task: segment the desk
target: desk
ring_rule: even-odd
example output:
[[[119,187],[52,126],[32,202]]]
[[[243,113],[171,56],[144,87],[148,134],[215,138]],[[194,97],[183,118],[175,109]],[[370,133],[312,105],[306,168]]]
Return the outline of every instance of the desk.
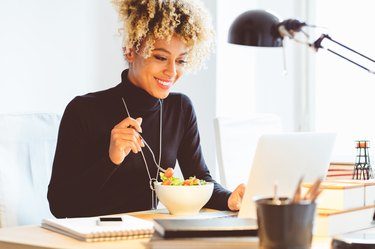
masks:
[[[0,248],[3,249],[78,249],[93,248],[104,249],[108,248],[113,249],[122,249],[126,248],[137,249],[149,249],[148,243],[149,239],[135,239],[105,242],[92,243],[79,241],[75,239],[48,230],[40,227],[40,225],[29,225],[27,226],[20,226],[0,229]],[[146,211],[144,212],[129,213],[129,215],[133,215],[137,217],[145,219],[164,218],[172,217],[165,212],[153,211]],[[314,237],[312,249],[329,249],[330,245],[330,238],[326,237]],[[371,230],[375,232],[375,228]]]

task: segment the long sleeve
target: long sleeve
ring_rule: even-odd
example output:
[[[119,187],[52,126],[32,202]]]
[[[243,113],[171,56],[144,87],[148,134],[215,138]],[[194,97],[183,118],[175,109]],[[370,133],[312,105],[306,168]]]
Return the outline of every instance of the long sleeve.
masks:
[[[53,171],[49,188],[48,198],[50,202],[50,207],[53,214],[58,217],[75,216],[86,216],[91,215],[90,206],[94,205],[95,199],[101,187],[109,177],[113,174],[117,167],[110,162],[108,155],[105,151],[101,151],[98,147],[108,148],[108,142],[103,146],[96,142],[96,138],[90,135],[90,126],[93,125],[87,122],[91,119],[86,116],[90,113],[90,110],[81,103],[78,97],[67,106],[60,125],[58,140],[53,167]]]

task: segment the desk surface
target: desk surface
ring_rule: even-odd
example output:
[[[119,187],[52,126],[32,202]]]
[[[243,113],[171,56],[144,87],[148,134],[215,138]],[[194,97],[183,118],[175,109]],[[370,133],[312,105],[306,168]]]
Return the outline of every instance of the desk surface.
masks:
[[[5,228],[0,228],[0,248],[15,249],[72,249],[99,248],[103,249],[108,248],[115,249],[119,248],[148,249],[148,245],[149,239],[135,239],[94,243],[78,241],[78,240],[41,228],[40,225],[30,225],[28,226],[21,226]],[[145,219],[166,218],[170,218],[170,215],[163,211],[148,211],[144,212],[130,213],[130,215]],[[314,237],[312,249],[330,249],[330,238],[326,237]]]

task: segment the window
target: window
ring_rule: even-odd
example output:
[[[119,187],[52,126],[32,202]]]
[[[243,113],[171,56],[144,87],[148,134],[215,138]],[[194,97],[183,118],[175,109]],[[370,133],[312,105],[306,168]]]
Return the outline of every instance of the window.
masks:
[[[351,63],[321,48],[314,56],[315,60],[315,102],[314,106],[315,114],[314,126],[316,131],[336,131],[338,135],[333,160],[354,161],[356,152],[355,147],[355,140],[363,139],[370,140],[370,156],[372,153],[371,143],[375,146],[375,97],[375,74],[371,74]],[[319,26],[327,26],[328,30],[318,30],[328,34],[335,40],[375,60],[375,42],[373,30],[375,2],[371,0],[346,1],[334,0],[327,1],[321,0],[316,0],[315,23]],[[340,47],[329,42],[322,46],[340,51]],[[366,66],[375,71],[375,63],[368,63],[368,61],[359,61]],[[348,53],[344,56],[350,56],[351,59],[358,58],[352,53]]]

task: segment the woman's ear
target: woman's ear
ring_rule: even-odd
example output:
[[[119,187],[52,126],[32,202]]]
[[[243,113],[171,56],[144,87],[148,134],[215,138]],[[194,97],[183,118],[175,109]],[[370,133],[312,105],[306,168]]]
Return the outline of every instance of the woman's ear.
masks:
[[[135,57],[135,53],[133,48],[129,48],[123,47],[123,51],[125,59],[129,62],[127,63],[129,63],[133,62]]]

